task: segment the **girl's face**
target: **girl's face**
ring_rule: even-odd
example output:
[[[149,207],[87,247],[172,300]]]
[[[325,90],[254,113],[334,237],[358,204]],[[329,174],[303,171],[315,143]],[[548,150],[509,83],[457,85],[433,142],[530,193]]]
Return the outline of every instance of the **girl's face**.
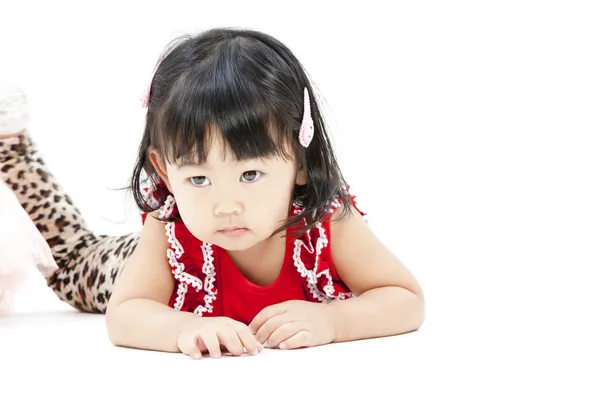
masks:
[[[186,226],[193,235],[202,241],[214,244],[227,250],[245,250],[270,237],[273,233],[289,215],[289,209],[294,183],[305,184],[305,178],[302,172],[298,173],[295,162],[281,158],[257,159],[236,162],[229,150],[223,151],[223,139],[214,140],[205,164],[199,165],[183,165],[166,163],[157,169],[168,186],[176,201],[179,213]],[[215,135],[215,139],[221,135]]]

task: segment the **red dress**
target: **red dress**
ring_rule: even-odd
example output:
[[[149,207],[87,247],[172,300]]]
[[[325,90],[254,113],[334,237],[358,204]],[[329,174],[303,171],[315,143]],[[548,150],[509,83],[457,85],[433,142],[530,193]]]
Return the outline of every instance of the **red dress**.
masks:
[[[175,282],[175,286],[168,305],[177,310],[192,312],[201,316],[225,316],[249,324],[263,308],[290,300],[301,300],[327,303],[333,300],[352,297],[352,293],[338,275],[332,260],[329,243],[331,214],[342,204],[336,200],[332,205],[328,217],[301,237],[287,237],[285,254],[280,273],[275,282],[267,286],[259,286],[248,280],[237,268],[224,249],[212,244],[201,241],[192,235],[181,220],[164,223],[166,236],[170,245],[166,254]],[[162,216],[176,215],[177,209],[173,196],[169,195],[160,210]],[[293,206],[290,213],[298,213],[302,210],[297,206]],[[355,195],[350,197],[355,201]]]

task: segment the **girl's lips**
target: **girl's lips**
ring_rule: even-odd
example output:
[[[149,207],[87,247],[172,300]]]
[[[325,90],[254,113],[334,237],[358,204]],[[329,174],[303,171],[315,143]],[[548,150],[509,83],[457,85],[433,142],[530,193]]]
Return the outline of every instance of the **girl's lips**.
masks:
[[[247,228],[237,227],[230,227],[232,228],[227,228],[217,231],[227,237],[234,238],[239,237],[246,233],[248,230]]]

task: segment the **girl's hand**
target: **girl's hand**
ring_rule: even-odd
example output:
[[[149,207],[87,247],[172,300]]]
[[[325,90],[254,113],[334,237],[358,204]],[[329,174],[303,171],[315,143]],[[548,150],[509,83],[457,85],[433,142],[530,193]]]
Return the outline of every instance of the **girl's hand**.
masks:
[[[193,358],[198,359],[202,357],[202,353],[208,352],[212,358],[216,358],[220,357],[223,349],[236,356],[242,355],[245,351],[253,356],[262,350],[261,344],[257,342],[254,336],[247,325],[226,317],[200,317],[193,324],[185,329],[179,334],[178,343],[179,350],[183,353],[189,355]]]
[[[316,346],[333,342],[335,338],[335,329],[334,320],[330,308],[325,304],[297,300],[293,300],[267,307],[257,314],[249,326],[251,331],[256,334],[256,339],[261,343],[267,343],[269,348],[291,349],[303,347]]]

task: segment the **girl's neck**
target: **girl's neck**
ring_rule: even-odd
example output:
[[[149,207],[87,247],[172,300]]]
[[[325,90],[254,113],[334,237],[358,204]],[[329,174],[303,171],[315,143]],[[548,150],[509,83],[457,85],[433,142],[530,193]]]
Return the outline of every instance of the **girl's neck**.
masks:
[[[240,251],[227,251],[228,255],[239,271],[249,280],[257,285],[266,286],[271,284],[277,280],[284,262],[287,238],[282,237],[283,233],[280,233],[272,237],[257,244],[251,248]]]

